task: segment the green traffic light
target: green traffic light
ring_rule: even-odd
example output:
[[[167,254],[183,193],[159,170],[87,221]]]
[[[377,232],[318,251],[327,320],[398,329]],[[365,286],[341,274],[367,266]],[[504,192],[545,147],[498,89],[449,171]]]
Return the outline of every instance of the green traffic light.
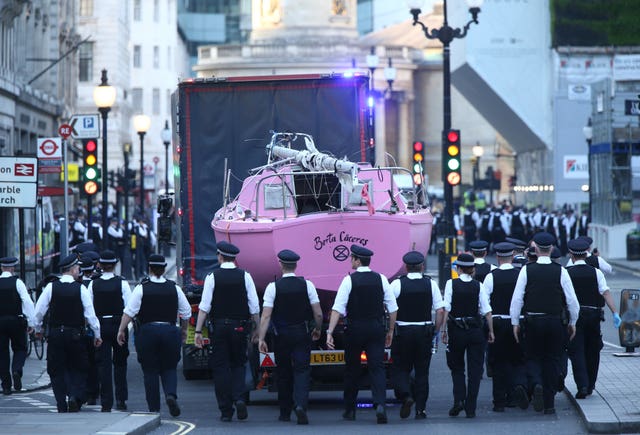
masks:
[[[88,180],[96,180],[98,175],[97,172],[96,168],[92,167],[88,167],[90,168],[87,168],[85,174],[85,178]]]
[[[456,159],[449,159],[447,163],[448,168],[453,171],[457,171],[459,169],[460,165],[460,161]]]

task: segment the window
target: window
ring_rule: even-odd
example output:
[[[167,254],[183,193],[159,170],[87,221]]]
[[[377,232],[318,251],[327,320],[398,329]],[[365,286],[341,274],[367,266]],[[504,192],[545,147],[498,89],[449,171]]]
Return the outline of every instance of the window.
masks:
[[[134,21],[141,21],[141,0],[134,0],[133,5],[133,17]]]
[[[159,51],[160,51],[158,46],[154,46],[153,51],[153,67],[156,69],[160,68],[159,67],[160,60],[159,59]]]
[[[159,0],[154,0],[153,8],[154,6],[153,12],[153,16],[154,22],[158,22],[159,20]]]
[[[168,46],[167,49],[167,67],[168,69],[172,69],[172,50],[171,46]]]
[[[79,82],[88,82],[93,80],[93,42],[85,42],[79,46]]]
[[[167,115],[171,116],[171,91],[172,90],[168,89],[166,91],[166,111]]]
[[[133,54],[133,67],[136,68],[141,68],[141,46],[139,45],[134,45]]]
[[[143,113],[143,89],[141,88],[133,88],[131,92],[132,96],[132,109],[134,113]]]
[[[89,17],[93,16],[94,8],[93,0],[81,0],[80,3],[80,10],[79,12],[81,17]]]
[[[152,92],[152,100],[153,98],[152,105],[152,111],[153,115],[159,115],[160,113],[160,89],[156,88],[154,88]]]

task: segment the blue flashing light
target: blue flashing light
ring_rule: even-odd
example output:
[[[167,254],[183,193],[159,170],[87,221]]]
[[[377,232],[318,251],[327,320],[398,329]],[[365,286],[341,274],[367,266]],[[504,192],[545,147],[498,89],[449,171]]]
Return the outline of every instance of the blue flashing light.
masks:
[[[344,72],[343,77],[348,78],[353,78],[354,76],[354,72],[351,70]]]
[[[370,95],[367,99],[367,104],[369,108],[372,108],[374,105],[374,98],[371,96]]]

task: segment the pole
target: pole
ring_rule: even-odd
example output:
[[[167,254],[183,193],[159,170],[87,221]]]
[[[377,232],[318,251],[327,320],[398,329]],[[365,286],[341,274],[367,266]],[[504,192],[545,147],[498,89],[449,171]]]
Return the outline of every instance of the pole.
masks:
[[[64,224],[60,224],[60,255],[59,259],[65,258],[68,254],[68,223],[69,219],[68,214],[68,158],[67,139],[62,139],[62,148],[64,165],[63,169],[64,173],[64,203],[63,207],[64,217]]]
[[[145,132],[139,132],[140,144],[140,183],[139,190],[140,188],[139,199],[139,210],[141,215],[144,215],[144,140]]]
[[[169,171],[168,173],[169,165],[169,147],[170,143],[168,142],[164,142],[165,148],[165,195],[169,195]]]
[[[20,261],[20,279],[24,282],[26,282],[26,275],[25,242],[25,226],[24,211],[23,207],[18,209],[19,227],[19,239]]]
[[[102,225],[103,231],[102,250],[107,249],[107,240],[106,236],[108,228],[108,220],[107,216],[108,210],[108,183],[106,182],[108,175],[108,166],[107,159],[108,161],[107,144],[107,119],[110,108],[100,108],[98,109],[102,116],[103,125],[102,150],[102,157],[103,161],[102,170]]]
[[[122,257],[121,273],[128,280],[132,279],[131,258],[130,240],[128,227],[129,225],[129,187],[131,181],[129,175],[129,152],[125,151],[124,154],[125,171],[124,182],[124,223],[123,234],[125,239],[124,250]]]

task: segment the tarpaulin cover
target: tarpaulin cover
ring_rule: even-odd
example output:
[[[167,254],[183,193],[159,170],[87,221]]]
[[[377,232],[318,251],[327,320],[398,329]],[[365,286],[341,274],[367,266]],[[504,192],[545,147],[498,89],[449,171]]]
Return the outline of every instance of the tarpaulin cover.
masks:
[[[225,157],[232,172],[230,196],[234,197],[239,191],[243,180],[248,174],[249,169],[264,165],[266,161],[265,145],[270,141],[272,131],[306,133],[312,135],[318,149],[340,157],[346,156],[352,161],[367,161],[366,108],[365,104],[367,81],[366,77],[351,77],[290,76],[247,79],[232,79],[221,82],[180,83],[178,90],[177,130],[179,134],[179,194],[176,203],[182,210],[178,265],[184,269],[183,286],[199,286],[216,264],[216,254],[214,234],[210,225],[215,212],[222,207]]]

